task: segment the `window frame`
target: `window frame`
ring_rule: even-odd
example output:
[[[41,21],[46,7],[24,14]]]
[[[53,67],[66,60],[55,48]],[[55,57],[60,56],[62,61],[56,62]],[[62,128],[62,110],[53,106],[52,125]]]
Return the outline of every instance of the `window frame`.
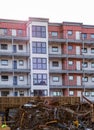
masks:
[[[1,65],[6,66],[8,66],[8,60],[1,60]],[[6,62],[6,63],[5,64],[5,62]]]
[[[52,46],[52,52],[58,52],[58,46]]]
[[[10,78],[6,75],[1,75],[1,81],[8,81],[9,79]]]
[[[59,76],[53,76],[52,79],[53,82],[59,82]]]

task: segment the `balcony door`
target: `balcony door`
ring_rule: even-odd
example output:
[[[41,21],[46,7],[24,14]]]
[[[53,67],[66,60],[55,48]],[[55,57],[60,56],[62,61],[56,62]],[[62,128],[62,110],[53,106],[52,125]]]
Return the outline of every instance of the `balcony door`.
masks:
[[[17,69],[17,61],[15,59],[13,62],[13,69]]]
[[[15,45],[13,45],[13,53],[16,53],[17,51],[17,46]]]
[[[17,76],[14,76],[13,79],[13,85],[17,85]]]

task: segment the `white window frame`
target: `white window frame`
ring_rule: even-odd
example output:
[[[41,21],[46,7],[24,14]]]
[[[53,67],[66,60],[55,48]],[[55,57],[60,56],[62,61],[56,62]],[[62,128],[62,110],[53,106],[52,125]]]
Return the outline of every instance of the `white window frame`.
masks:
[[[74,95],[74,91],[69,91],[69,96],[73,96]]]
[[[73,65],[73,61],[68,61],[69,65]]]
[[[69,80],[73,80],[75,78],[73,76],[69,76]]]
[[[59,82],[59,76],[53,76],[52,79],[53,82]]]
[[[8,66],[8,60],[1,60],[1,65],[6,66]]]
[[[24,65],[24,61],[23,60],[19,60],[19,66],[23,66]]]
[[[24,81],[24,76],[19,76],[19,81]]]

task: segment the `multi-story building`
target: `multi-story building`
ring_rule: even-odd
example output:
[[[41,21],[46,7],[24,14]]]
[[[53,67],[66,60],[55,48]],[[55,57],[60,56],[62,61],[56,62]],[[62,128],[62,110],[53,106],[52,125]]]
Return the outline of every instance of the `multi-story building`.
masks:
[[[49,23],[49,19],[43,18],[34,18],[30,17],[27,21],[14,20],[10,20],[0,19],[0,96],[30,96],[34,95],[49,96],[81,96],[82,93],[91,99],[93,99],[94,95],[94,26],[90,25],[85,25],[82,23],[69,22],[57,23]]]

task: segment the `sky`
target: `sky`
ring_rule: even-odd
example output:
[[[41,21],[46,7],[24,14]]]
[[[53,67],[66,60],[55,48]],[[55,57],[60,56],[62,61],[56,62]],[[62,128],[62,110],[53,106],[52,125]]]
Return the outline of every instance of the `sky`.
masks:
[[[86,25],[94,25],[94,0],[0,0],[0,18],[6,19],[23,20],[28,20],[29,17],[34,17],[49,18],[49,22],[60,23],[65,22],[63,21],[72,22],[78,22],[82,23]]]

